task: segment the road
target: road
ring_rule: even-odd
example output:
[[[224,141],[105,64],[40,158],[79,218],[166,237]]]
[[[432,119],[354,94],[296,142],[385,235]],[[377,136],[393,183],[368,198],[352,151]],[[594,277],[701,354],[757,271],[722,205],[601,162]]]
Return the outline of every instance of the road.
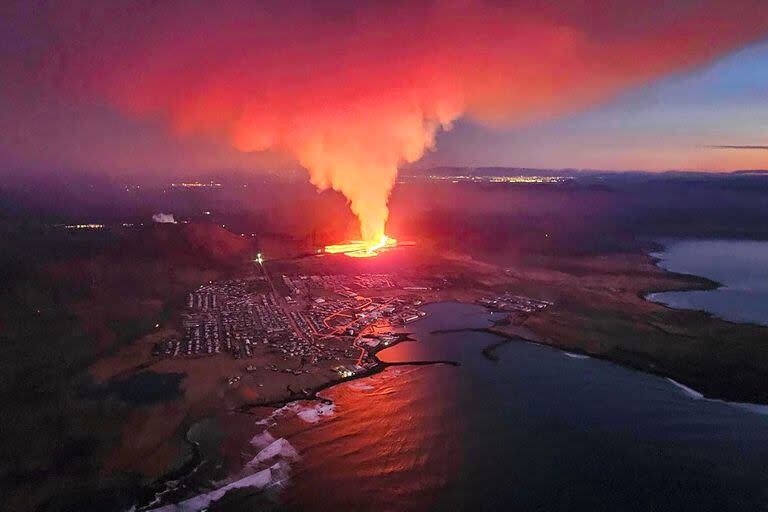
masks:
[[[288,305],[280,293],[278,293],[269,273],[266,269],[265,262],[262,260],[257,260],[256,262],[268,283],[271,289],[273,295],[276,299],[294,332],[302,339],[306,339],[304,334],[295,323],[293,317],[289,314]]]

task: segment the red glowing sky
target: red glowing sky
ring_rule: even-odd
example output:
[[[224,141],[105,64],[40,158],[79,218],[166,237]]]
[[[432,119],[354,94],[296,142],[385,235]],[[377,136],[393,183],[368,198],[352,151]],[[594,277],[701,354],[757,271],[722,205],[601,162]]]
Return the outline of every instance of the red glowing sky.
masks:
[[[103,170],[260,168],[338,158],[337,154],[383,148],[372,158],[391,168],[393,145],[397,161],[416,159],[433,141],[435,124],[472,118],[483,124],[525,126],[599,104],[628,89],[673,73],[688,71],[765,37],[768,26],[768,11],[761,0],[687,0],[676,2],[649,0],[541,1],[351,2],[183,2],[4,2],[0,40],[2,136],[0,156],[23,167],[48,164]],[[472,164],[500,164],[482,158],[482,144],[476,135],[472,144],[459,142]],[[320,161],[313,179],[321,185],[334,181]],[[643,156],[628,154],[618,167],[642,167]],[[720,169],[739,163],[732,153],[713,166]],[[256,154],[238,151],[265,148],[274,151]],[[590,164],[581,153],[574,165]],[[506,163],[515,162],[514,154],[500,156]],[[330,151],[317,156],[318,143]]]
[[[768,13],[763,0],[682,0],[516,1],[509,2],[460,0],[437,2],[250,2],[91,2],[9,3],[4,17],[2,107],[4,113],[2,154],[18,164],[48,162],[66,166],[98,166],[100,170],[141,166],[178,168],[189,162],[202,170],[217,162],[236,168],[266,157],[302,165],[317,188],[341,191],[360,220],[362,238],[371,241],[381,239],[388,216],[387,201],[400,166],[420,160],[435,144],[437,135],[462,118],[493,126],[517,126],[552,119],[605,101],[624,91],[672,73],[688,71],[761,39],[768,33]],[[190,151],[164,144],[170,139],[186,140]],[[128,142],[118,146],[103,143],[115,139]]]
[[[419,159],[443,128],[468,120],[500,130],[545,122],[601,104],[630,89],[676,73],[686,73],[767,37],[768,10],[762,0],[590,0],[394,2],[353,1],[313,2],[145,2],[5,2],[0,37],[2,135],[0,157],[21,167],[43,165],[102,170],[260,168],[301,163],[318,186],[338,188],[352,199],[371,190],[389,190],[397,165]],[[498,164],[483,159],[481,150],[464,145],[475,164]],[[623,167],[642,167],[643,156],[627,154]],[[732,155],[712,167],[723,168],[740,163]],[[579,166],[590,160],[579,154]]]

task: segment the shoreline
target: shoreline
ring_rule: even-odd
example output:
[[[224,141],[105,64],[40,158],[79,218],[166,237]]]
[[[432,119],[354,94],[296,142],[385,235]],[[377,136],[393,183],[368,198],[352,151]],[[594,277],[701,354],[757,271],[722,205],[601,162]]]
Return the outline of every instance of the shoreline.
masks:
[[[700,399],[748,409],[756,413],[768,415],[768,403],[729,400],[721,397],[708,395],[684,384],[671,375],[628,362],[623,361],[597,354],[575,347],[566,349],[551,343],[527,338],[521,335],[515,335],[496,330],[494,326],[483,328],[462,328],[431,331],[435,334],[470,332],[481,332],[491,334],[503,338],[498,341],[490,344],[481,349],[482,354],[493,362],[499,361],[499,357],[495,354],[495,350],[504,345],[514,342],[524,342],[556,350],[567,356],[600,360],[632,370],[662,378],[673,384],[685,392],[693,399]]]
[[[202,455],[199,442],[191,440],[189,436],[190,427],[185,428],[185,433],[183,437],[184,442],[191,447],[192,452],[186,460],[176,468],[171,470],[165,475],[142,487],[138,494],[139,498],[134,505],[136,511],[150,510],[158,507],[163,506],[162,497],[165,493],[173,491],[186,479],[192,476],[205,461]],[[173,482],[176,482],[176,486],[172,487],[168,485]]]
[[[383,372],[389,367],[404,366],[418,366],[445,365],[459,367],[460,362],[449,360],[422,360],[395,362],[389,362],[381,361],[377,356],[378,352],[395,346],[403,342],[416,340],[410,337],[410,333],[403,333],[398,340],[384,347],[369,348],[365,349],[369,356],[375,361],[375,365],[365,371],[358,372],[349,377],[332,380],[311,388],[306,388],[298,392],[293,390],[288,386],[289,396],[285,398],[260,402],[249,402],[228,410],[228,412],[250,415],[259,417],[263,415],[255,413],[251,409],[264,408],[273,409],[273,412],[292,403],[303,401],[314,401],[332,406],[333,400],[318,395],[323,391],[337,385],[347,383]],[[153,501],[169,490],[167,484],[176,481],[176,488],[193,475],[200,466],[205,462],[198,443],[189,439],[187,429],[182,439],[192,447],[192,455],[182,465],[143,487],[138,494],[144,498],[136,503],[136,511],[149,510],[173,504]]]
[[[288,398],[259,402],[247,402],[229,411],[250,414],[250,409],[263,407],[270,408],[279,408],[293,402],[304,400],[315,400],[325,403],[332,403],[331,400],[322,397],[317,394],[336,385],[353,381],[383,372],[387,367],[402,366],[413,366],[442,365],[460,366],[460,362],[448,360],[421,360],[397,362],[388,362],[382,361],[377,357],[377,353],[407,341],[418,341],[405,334],[400,339],[384,347],[366,348],[366,352],[376,363],[367,370],[358,372],[351,376],[338,379],[334,379],[322,384],[296,392],[290,389],[291,394]]]
[[[656,255],[665,250],[667,246],[661,245],[662,250],[644,253],[648,256],[655,267],[664,272],[683,278],[691,283],[695,282],[702,286],[696,287],[692,286],[688,287],[677,287],[659,290],[642,290],[638,292],[638,297],[644,300],[652,303],[669,310],[676,311],[692,311],[700,313],[712,318],[734,325],[744,325],[756,327],[768,327],[768,323],[764,324],[747,321],[736,321],[725,318],[711,312],[702,309],[690,308],[680,308],[672,306],[666,303],[653,300],[649,297],[654,294],[665,293],[707,291],[712,291],[729,288],[727,284],[721,283],[705,276],[680,272],[676,272],[665,268],[658,264],[664,260]]]
[[[714,288],[692,289],[680,289],[644,292],[640,296],[642,299],[667,309],[675,311],[690,311],[700,313],[709,317],[734,325],[744,325],[756,327],[768,327],[768,323],[763,324],[750,321],[737,321],[728,319],[704,309],[676,307],[664,302],[654,300],[649,296],[664,293],[680,293],[700,291],[712,291],[730,289],[725,285],[720,285]]]
[[[708,398],[701,393],[671,378],[666,377],[666,380],[680,389],[693,400],[702,400],[710,402],[719,403],[748,410],[754,413],[762,415],[768,415],[768,404],[764,404],[744,402],[731,401],[713,398]]]
[[[429,334],[436,334],[470,332],[481,332],[498,336],[499,340],[480,349],[484,357],[496,363],[501,359],[495,352],[498,348],[511,342],[520,341],[554,349],[565,355],[597,359],[629,369],[662,378],[677,387],[692,399],[716,402],[748,410],[756,414],[768,415],[768,404],[728,400],[717,396],[706,395],[684,384],[685,378],[668,374],[630,361],[624,361],[599,354],[591,353],[578,347],[563,348],[552,343],[502,331],[495,325],[487,327],[475,327],[433,330]],[[262,417],[251,409],[265,408],[276,410],[295,402],[306,401],[316,401],[323,404],[333,405],[333,401],[318,394],[337,385],[347,383],[383,372],[389,367],[400,366],[420,366],[444,364],[459,367],[460,363],[456,361],[437,360],[386,362],[379,359],[376,353],[406,341],[417,341],[405,332],[401,338],[386,347],[366,348],[368,354],[375,362],[375,366],[346,378],[334,379],[312,388],[307,388],[298,392],[293,390],[288,385],[289,396],[281,399],[259,402],[248,402],[228,411],[232,412]],[[182,467],[191,467],[190,472],[182,476],[178,476],[181,467],[172,473],[180,483],[194,473],[195,469],[203,462],[199,449],[193,451],[193,458],[185,463]],[[152,487],[158,490],[174,478],[164,478],[161,482],[153,482]],[[136,510],[147,510],[150,505],[144,504]],[[447,301],[433,300],[423,305]],[[454,302],[473,304],[467,302],[456,300]],[[161,503],[152,506],[169,505]],[[185,434],[186,441],[192,443]],[[196,453],[198,460],[193,460]]]
[[[568,337],[569,333],[558,328],[552,329],[543,324],[538,326],[526,322],[523,327],[531,333],[534,337],[516,332],[509,333],[503,326],[488,327],[484,330],[503,337],[545,345],[560,350],[603,360],[635,370],[665,378],[672,378],[694,389],[703,389],[702,394],[706,398],[738,403],[745,403],[759,405],[768,404],[768,396],[755,385],[734,386],[734,379],[709,379],[696,371],[700,369],[693,363],[689,366],[669,365],[669,360],[653,358],[651,353],[631,350],[631,346],[616,341],[609,351],[599,352],[600,344],[588,343],[589,339]],[[659,283],[646,283],[630,293],[638,299],[664,312],[677,315],[666,320],[653,317],[651,313],[639,313],[633,321],[671,337],[679,339],[729,341],[745,336],[749,339],[758,339],[761,332],[768,334],[768,326],[749,322],[738,322],[724,319],[706,311],[674,308],[648,299],[647,294],[671,291],[706,291],[721,288],[722,284],[705,277],[669,271],[657,265],[660,259],[646,252],[640,252],[635,254],[651,263],[653,269],[668,279],[669,286]],[[714,329],[711,334],[703,329],[688,329],[687,325],[703,325],[702,321],[706,322],[707,328]],[[633,309],[627,311],[627,315],[634,315],[637,305],[630,305]],[[708,368],[710,372],[715,371],[716,361],[710,358],[715,363]],[[753,371],[752,367],[744,366],[745,371]],[[571,313],[564,311],[566,317]]]
[[[483,328],[454,329],[449,332],[484,332],[501,337],[503,340],[487,346],[483,349],[484,356],[486,351],[492,352],[499,347],[511,342],[520,341],[554,349],[564,354],[569,354],[603,361],[636,371],[662,378],[669,381],[689,393],[692,398],[701,399],[723,403],[735,406],[744,406],[765,407],[768,415],[768,403],[743,401],[727,399],[723,396],[712,395],[704,393],[684,384],[685,378],[658,371],[632,362],[620,360],[599,354],[592,353],[578,347],[564,348],[548,342],[536,340],[495,330],[494,327]],[[488,359],[498,360],[498,356],[494,355]]]
[[[513,341],[522,341],[552,348],[566,354],[598,359],[630,369],[666,379],[672,384],[684,387],[697,395],[696,399],[710,400],[748,409],[756,413],[762,407],[768,407],[761,402],[743,402],[745,395],[731,389],[724,392],[720,389],[701,393],[684,383],[695,385],[683,374],[655,369],[652,361],[634,360],[622,358],[620,354],[616,356],[597,353],[565,342],[567,346],[562,346],[555,342],[556,337],[546,338],[536,333],[536,328],[519,325],[511,326],[519,332],[507,332],[502,325],[490,325],[486,327],[434,330],[434,334],[454,332],[485,332],[498,336],[499,340],[481,349],[483,356],[494,362],[501,360],[496,353],[497,348]],[[287,395],[263,400],[248,401],[227,409],[228,412],[261,417],[265,413],[253,410],[260,408],[276,410],[289,404],[302,401],[314,401],[324,404],[333,404],[332,400],[320,396],[321,392],[334,386],[381,373],[389,366],[426,365],[440,364],[460,366],[455,360],[384,362],[378,358],[377,353],[405,341],[415,341],[405,333],[400,333],[400,337],[394,342],[386,346],[371,347],[361,347],[374,362],[371,366],[348,377],[335,378],[314,386],[296,390],[292,389],[290,382],[286,387]],[[648,300],[647,294],[669,291],[711,290],[721,288],[721,284],[701,276],[672,272],[657,265],[661,259],[644,252],[638,255],[649,261],[658,272],[674,277],[679,285],[670,287],[652,285],[647,289],[633,290],[635,296],[644,301],[666,310],[677,311],[681,310]],[[422,305],[443,302],[457,302],[472,305],[471,293],[446,296],[442,294],[426,299]],[[160,489],[173,478],[163,477],[161,481],[156,480],[148,485],[155,489]],[[731,325],[740,326],[745,324],[725,320],[706,312],[701,313]],[[173,474],[183,483],[188,475],[178,477],[178,469]],[[651,323],[651,328],[662,329],[658,325]],[[189,467],[192,461],[187,461],[183,467]],[[669,332],[680,337],[686,334]]]

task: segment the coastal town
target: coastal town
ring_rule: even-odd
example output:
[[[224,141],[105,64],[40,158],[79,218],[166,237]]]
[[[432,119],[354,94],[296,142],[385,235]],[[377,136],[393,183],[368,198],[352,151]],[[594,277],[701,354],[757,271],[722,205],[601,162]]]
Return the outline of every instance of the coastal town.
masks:
[[[338,362],[333,368],[340,377],[349,377],[374,365],[370,352],[402,338],[397,329],[426,315],[418,309],[424,299],[413,292],[429,288],[406,282],[402,283],[389,274],[319,275],[282,275],[275,280],[265,272],[257,272],[247,277],[209,282],[188,293],[185,307],[181,315],[182,336],[165,338],[155,344],[152,355],[163,358],[197,358],[224,354],[234,358],[248,360],[263,352],[275,354],[285,363],[282,368],[272,362],[267,369],[299,375],[322,361]],[[246,372],[261,369],[254,364],[247,364]],[[235,385],[240,378],[232,377],[229,384]]]

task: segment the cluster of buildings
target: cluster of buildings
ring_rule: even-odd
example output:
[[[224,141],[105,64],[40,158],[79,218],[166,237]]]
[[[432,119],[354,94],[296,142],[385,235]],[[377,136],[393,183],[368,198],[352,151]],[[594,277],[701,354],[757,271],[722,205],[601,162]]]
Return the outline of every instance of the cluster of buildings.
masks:
[[[206,182],[192,181],[194,182],[189,182],[171,183],[171,188],[221,188],[223,184],[211,181]]]
[[[521,184],[530,184],[534,183],[543,184],[551,184],[564,183],[574,179],[572,176],[548,175],[525,173],[513,175],[464,174],[450,175],[405,176],[401,176],[400,182],[417,181],[422,181],[426,180],[443,182],[458,183],[498,183]]]
[[[531,313],[542,310],[553,305],[553,302],[514,294],[510,292],[506,292],[500,296],[484,297],[477,300],[477,303],[494,310],[501,311],[506,311],[524,313]]]
[[[102,229],[105,227],[104,224],[92,223],[88,223],[86,224],[70,224],[62,226],[66,229],[71,230],[77,230],[98,229]]]
[[[420,299],[412,300],[402,298],[368,297],[359,296],[355,299],[325,300],[320,303],[316,302],[312,303],[305,314],[311,324],[317,328],[319,334],[326,334],[356,336],[375,326],[386,329],[392,326],[401,325],[422,318],[425,314],[415,308],[422,303]]]
[[[183,334],[182,339],[169,338],[160,343],[155,351],[159,355],[174,357],[212,355],[224,352],[237,357],[252,357],[257,344],[280,346],[298,342],[297,337],[285,312],[273,294],[251,290],[259,278],[211,282],[188,294],[185,311],[181,315]]]
[[[361,274],[363,275],[282,276],[282,281],[292,295],[284,295],[269,286],[265,277],[259,276],[210,282],[189,293],[186,298],[186,307],[181,316],[182,334],[180,338],[170,337],[156,344],[154,354],[161,357],[201,357],[224,353],[236,358],[249,358],[259,353],[276,353],[286,359],[300,358],[302,366],[306,363],[313,364],[321,360],[344,361],[358,357],[359,365],[368,364],[365,347],[371,348],[371,338],[366,338],[367,346],[358,343],[362,336],[375,336],[375,332],[416,320],[425,314],[417,309],[422,300],[396,297],[366,297],[359,294],[366,291],[396,288],[393,277],[386,274]]]
[[[391,274],[358,274],[356,275],[300,275],[292,276],[282,275],[282,279],[292,296],[308,296],[312,288],[326,290],[347,297],[353,297],[361,290],[397,288],[397,283]]]

